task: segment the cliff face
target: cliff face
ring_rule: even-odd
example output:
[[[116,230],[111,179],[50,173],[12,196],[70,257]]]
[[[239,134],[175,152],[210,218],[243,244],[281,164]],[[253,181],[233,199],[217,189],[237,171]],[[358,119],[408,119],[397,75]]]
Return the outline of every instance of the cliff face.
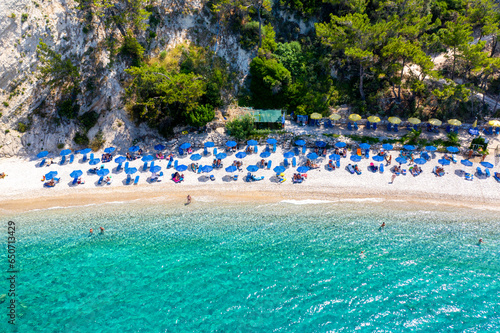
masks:
[[[72,140],[79,127],[78,121],[58,117],[56,107],[61,91],[43,86],[38,78],[40,61],[37,56],[37,49],[40,39],[65,58],[70,57],[80,70],[81,88],[76,100],[79,107],[79,115],[95,110],[99,115],[97,124],[87,132],[90,139],[101,131],[107,145],[125,145],[138,140],[155,141],[159,135],[144,125],[136,125],[130,119],[124,107],[124,81],[127,76],[124,71],[129,65],[126,60],[111,53],[109,45],[114,42],[119,43],[125,32],[120,25],[110,28],[108,15],[96,15],[83,10],[78,2],[70,0],[2,0],[0,6],[0,85],[0,156],[32,155],[41,150],[57,151],[57,146],[77,147]],[[155,2],[155,14],[158,19],[154,27],[149,27],[155,37],[149,39],[146,32],[139,41],[146,46],[145,56],[152,56],[182,43],[191,42],[217,50],[217,54],[224,57],[233,69],[238,72],[238,79],[241,83],[248,72],[251,54],[241,49],[236,39],[229,34],[223,35],[212,22],[210,14],[199,1],[187,1],[165,0]]]

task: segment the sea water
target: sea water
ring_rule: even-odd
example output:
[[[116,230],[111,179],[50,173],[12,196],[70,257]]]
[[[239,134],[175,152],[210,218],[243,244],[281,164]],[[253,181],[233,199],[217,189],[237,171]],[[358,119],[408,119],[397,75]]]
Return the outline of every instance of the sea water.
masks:
[[[408,206],[404,202],[391,205],[380,202],[339,202],[289,201],[273,204],[222,204],[194,202],[189,206],[160,203],[111,204],[88,207],[34,211],[2,219],[2,242],[7,245],[7,220],[16,223],[16,316],[14,325],[8,323],[9,285],[7,271],[7,248],[3,247],[0,264],[5,277],[0,284],[0,332],[328,332],[374,331],[397,332],[410,331],[483,332],[500,330],[500,224],[495,217],[498,213],[471,209]],[[104,234],[98,234],[101,226],[105,228]],[[478,245],[478,238],[483,238],[484,244]]]

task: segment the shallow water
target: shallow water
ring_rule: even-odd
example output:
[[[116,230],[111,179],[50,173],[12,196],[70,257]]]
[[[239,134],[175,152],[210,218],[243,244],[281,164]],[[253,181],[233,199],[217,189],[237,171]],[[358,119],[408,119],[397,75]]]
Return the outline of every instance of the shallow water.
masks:
[[[500,225],[492,212],[430,207],[405,207],[404,203],[376,203],[368,202],[287,202],[265,205],[217,205],[213,203],[196,203],[189,206],[134,204],[120,204],[30,212],[10,218],[16,222],[17,256],[17,319],[15,327],[18,332],[159,332],[173,331],[272,332],[379,331],[495,331],[500,329],[499,301],[500,297],[499,272]],[[4,315],[0,323],[0,331],[14,331]],[[0,294],[6,294],[9,285],[2,279]],[[6,271],[6,249],[0,255]],[[6,243],[6,228],[2,228],[1,242]],[[10,297],[0,299],[4,310]],[[102,236],[97,231],[101,225],[107,230]],[[479,238],[486,240],[482,246],[476,245]],[[384,220],[387,226],[382,231],[379,227]],[[96,230],[94,235],[87,234],[90,228]]]

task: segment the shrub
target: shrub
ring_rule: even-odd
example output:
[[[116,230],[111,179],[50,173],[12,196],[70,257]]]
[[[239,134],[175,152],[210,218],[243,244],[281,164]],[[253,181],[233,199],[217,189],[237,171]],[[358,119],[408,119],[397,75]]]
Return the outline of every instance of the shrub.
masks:
[[[77,115],[79,111],[79,105],[75,103],[72,99],[68,99],[58,103],[57,107],[57,111],[58,113],[61,117],[65,117],[69,119],[74,119]]]
[[[204,126],[213,119],[215,115],[214,110],[212,106],[208,104],[204,105],[200,105],[195,109],[189,113],[189,118],[187,119],[189,124],[196,127],[202,127]]]
[[[239,140],[243,140],[250,136],[252,132],[255,128],[254,123],[254,118],[250,115],[245,115],[245,116],[238,118],[226,123],[226,128],[230,135],[234,137]]]
[[[85,134],[89,130],[96,125],[99,115],[97,112],[93,111],[89,111],[77,118],[79,119],[85,130]]]
[[[21,17],[21,23],[22,23],[26,22],[28,18],[28,14],[27,13],[23,13]]]
[[[160,52],[159,56],[160,60],[164,60],[166,58],[167,54],[168,53],[164,50],[165,51]]]
[[[57,145],[58,150],[59,149],[63,149],[65,145],[64,143],[60,143],[58,144]]]
[[[102,148],[105,143],[105,139],[103,137],[102,131],[99,131],[94,138],[90,143],[90,147],[93,151],[97,151]]]
[[[14,19],[16,18],[16,14],[14,13],[12,13],[10,17]]]
[[[141,44],[137,40],[137,39],[130,34],[129,34],[124,37],[124,40],[120,49],[120,53],[124,55],[132,57],[132,66],[138,66],[142,63],[144,51],[144,49]]]
[[[3,103],[4,107],[9,107],[9,103],[5,101]]]
[[[19,123],[18,124],[18,128],[17,130],[22,133],[26,132],[28,130],[28,126],[25,124],[21,122]]]
[[[5,130],[5,134],[9,133],[10,131],[11,130],[7,129]]]
[[[77,132],[74,137],[73,140],[76,144],[84,146],[87,146],[89,143],[89,139],[85,133],[81,133]]]

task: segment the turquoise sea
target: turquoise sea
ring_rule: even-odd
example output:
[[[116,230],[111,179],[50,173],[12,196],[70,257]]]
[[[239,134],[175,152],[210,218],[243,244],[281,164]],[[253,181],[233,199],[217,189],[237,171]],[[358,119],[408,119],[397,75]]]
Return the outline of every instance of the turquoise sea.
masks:
[[[491,332],[500,330],[500,224],[497,211],[433,206],[410,206],[404,202],[389,203],[357,200],[341,202],[284,202],[276,204],[225,204],[195,201],[189,206],[173,203],[135,202],[62,209],[40,210],[0,219],[2,225],[0,239],[6,245],[8,219],[16,223],[16,266],[20,271],[16,277],[16,325],[7,324],[8,289],[7,272],[0,285],[2,315],[0,321],[0,332],[363,332]],[[2,271],[7,271],[7,251],[5,245],[0,252]],[[100,226],[105,228],[104,235],[97,232]],[[478,238],[484,238],[484,244],[478,245]],[[90,237],[89,228],[96,230]]]

